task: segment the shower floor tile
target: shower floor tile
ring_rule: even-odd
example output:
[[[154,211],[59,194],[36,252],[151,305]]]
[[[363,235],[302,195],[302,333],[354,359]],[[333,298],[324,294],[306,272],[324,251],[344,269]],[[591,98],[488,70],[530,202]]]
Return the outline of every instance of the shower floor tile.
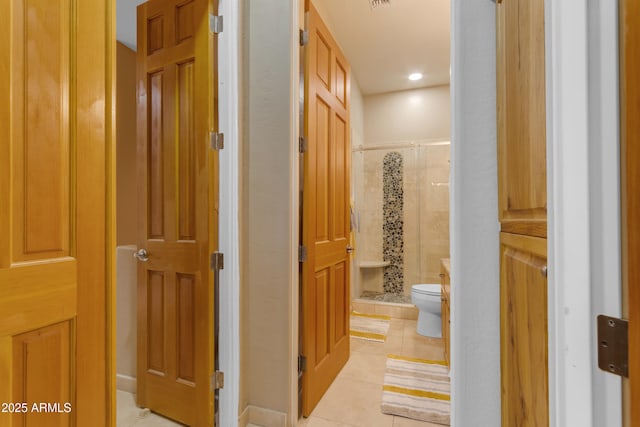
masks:
[[[398,303],[407,304],[411,304],[411,295],[407,295],[401,294],[400,295],[388,293],[382,293],[370,291],[364,291],[359,298],[363,299],[381,302]]]

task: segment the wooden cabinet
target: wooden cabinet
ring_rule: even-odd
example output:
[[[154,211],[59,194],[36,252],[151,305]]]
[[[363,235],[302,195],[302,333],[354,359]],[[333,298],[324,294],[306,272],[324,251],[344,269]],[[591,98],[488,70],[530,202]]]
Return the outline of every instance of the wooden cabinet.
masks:
[[[498,155],[499,215],[502,232],[545,237],[547,228],[546,153],[544,22],[544,0],[504,0],[497,5],[497,109]]]
[[[502,361],[501,366],[502,388],[502,425],[511,427],[522,426],[548,426],[547,331],[547,314],[546,239],[535,237],[505,233],[501,233],[501,293],[501,337]]]
[[[442,331],[442,335],[444,343],[444,347],[445,359],[448,366],[450,363],[450,290],[450,266],[449,259],[442,259],[441,262],[441,274],[440,272],[442,290],[441,297],[442,311],[441,309]]]
[[[500,243],[501,356],[502,422],[503,427],[548,426],[547,281],[546,277],[547,217],[546,161],[545,59],[544,0],[502,0],[497,5],[497,103],[499,219],[501,226]]]

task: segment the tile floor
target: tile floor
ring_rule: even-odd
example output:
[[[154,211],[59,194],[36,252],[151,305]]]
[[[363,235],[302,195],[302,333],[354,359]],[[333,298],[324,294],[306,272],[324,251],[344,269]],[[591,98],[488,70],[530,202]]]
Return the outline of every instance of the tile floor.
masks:
[[[392,319],[386,342],[380,343],[351,338],[351,358],[307,420],[301,419],[299,426],[310,427],[443,427],[440,425],[383,414],[380,409],[386,358],[387,354],[392,354],[436,360],[444,360],[444,347],[441,339],[434,339],[421,336],[416,333],[416,320]]]
[[[135,403],[135,398],[134,394],[125,391],[117,390],[117,403],[116,426],[119,427],[179,427],[183,425],[150,412],[150,410],[138,408]]]
[[[380,410],[382,388],[387,353],[436,360],[444,360],[444,350],[442,340],[423,337],[416,334],[416,320],[392,319],[386,342],[380,343],[352,338],[350,359],[308,419],[300,419],[299,426],[310,427],[441,427],[440,425],[383,414]],[[117,427],[175,427],[181,425],[136,407],[133,394],[118,390]]]

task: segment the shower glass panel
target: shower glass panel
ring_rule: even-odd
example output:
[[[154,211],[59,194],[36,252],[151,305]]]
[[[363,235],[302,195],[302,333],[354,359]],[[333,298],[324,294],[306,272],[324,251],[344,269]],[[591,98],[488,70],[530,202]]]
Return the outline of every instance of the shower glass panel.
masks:
[[[406,143],[393,143],[354,150],[352,158],[354,217],[356,247],[354,296],[388,302],[410,302],[411,285],[418,283],[439,283],[439,260],[449,255],[449,142],[411,142]]]

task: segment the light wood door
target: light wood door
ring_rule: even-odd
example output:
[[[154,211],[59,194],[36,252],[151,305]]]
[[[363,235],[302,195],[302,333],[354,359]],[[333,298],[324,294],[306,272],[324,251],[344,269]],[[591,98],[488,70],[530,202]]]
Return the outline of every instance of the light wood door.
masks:
[[[502,425],[512,427],[520,426],[541,427],[548,425],[548,417],[547,314],[546,239],[505,233],[501,233],[501,319],[502,331],[501,335],[502,416]]]
[[[640,351],[640,263],[636,260],[640,259],[640,174],[640,102],[640,39],[640,3],[634,0],[622,0],[621,4],[620,26],[621,61],[620,65],[621,75],[620,93],[621,97],[621,163],[623,170],[621,177],[622,181],[623,226],[623,276],[626,289],[626,309],[629,322],[629,380],[625,382],[625,427],[640,427]]]
[[[502,426],[507,427],[533,426],[540,427],[548,425],[548,386],[546,246],[547,225],[546,162],[545,56],[544,0],[502,0],[497,3],[497,103],[499,218],[501,226],[501,350]]]
[[[109,85],[112,49],[110,1],[51,0],[45,1],[5,0],[0,3],[0,171],[0,405],[0,426],[105,426],[107,418],[106,312],[107,238],[107,153],[111,148],[109,107],[112,102]]]
[[[304,157],[303,230],[303,244],[308,250],[308,259],[303,265],[302,289],[303,337],[303,354],[306,358],[307,368],[303,376],[303,415],[308,416],[349,358],[349,312],[350,308],[349,259],[348,247],[350,226],[349,215],[350,144],[349,133],[349,87],[350,69],[349,64],[314,8],[310,4],[309,15],[309,44],[306,51],[305,74],[305,133],[308,139],[308,150]]]
[[[215,129],[214,54],[213,36],[209,32],[209,13],[215,12],[209,0],[152,0],[138,7],[137,95],[138,103],[138,187],[139,195],[138,248],[147,250],[149,260],[138,262],[138,344],[137,393],[138,405],[191,426],[210,426],[213,418],[213,398],[210,382],[213,371],[213,276],[209,268],[209,254],[217,247],[217,152],[209,148],[209,131]]]
[[[446,260],[441,260],[440,266],[441,290],[441,314],[442,312],[441,320],[442,336],[444,344],[444,348],[445,360],[448,366],[450,366],[450,286],[450,263],[448,259]]]
[[[544,0],[502,0],[497,7],[497,94],[499,174],[499,216],[502,232],[547,237],[546,150],[545,65]]]

